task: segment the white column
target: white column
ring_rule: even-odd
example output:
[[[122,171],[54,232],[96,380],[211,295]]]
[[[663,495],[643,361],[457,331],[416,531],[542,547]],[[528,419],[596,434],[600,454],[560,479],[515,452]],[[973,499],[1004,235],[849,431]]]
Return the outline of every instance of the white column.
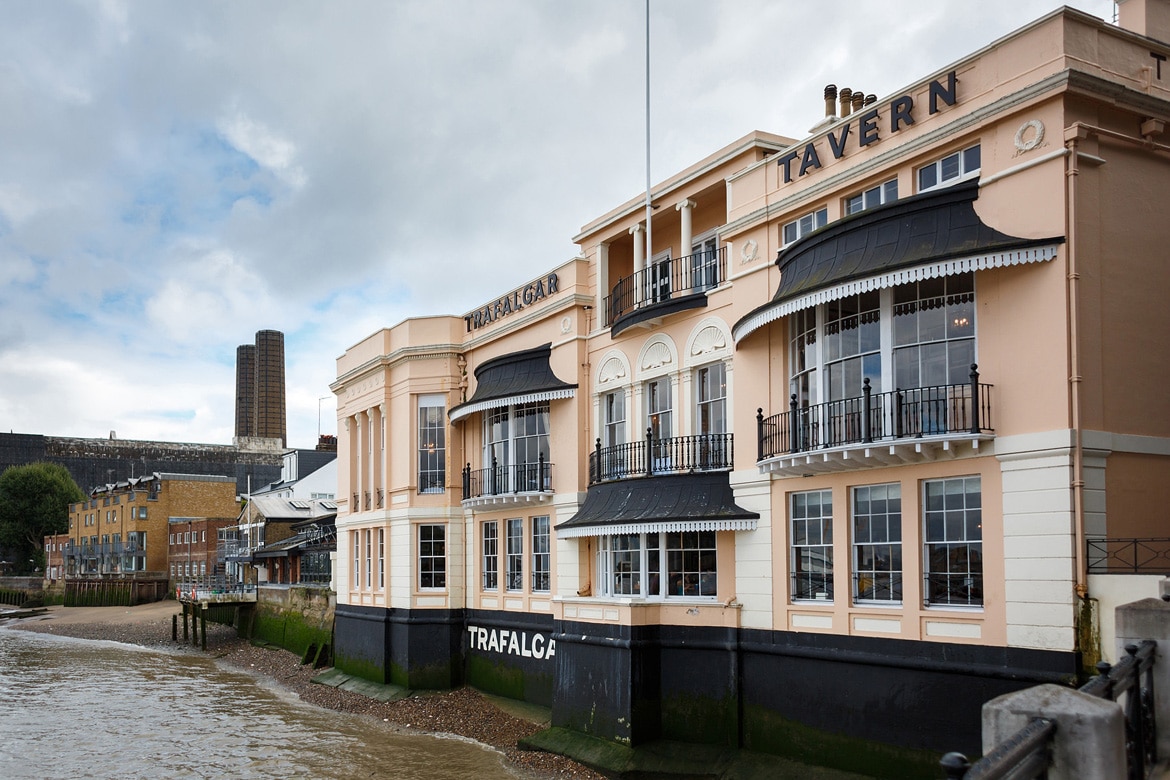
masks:
[[[609,278],[609,243],[600,243],[597,247],[595,257],[597,286],[594,313],[597,320],[595,327],[600,327],[604,326],[608,314],[605,301],[611,292],[611,286]]]
[[[644,229],[640,224],[630,228],[629,232],[633,237],[633,248],[634,252],[633,263],[634,273],[648,268],[649,259],[645,250]],[[633,305],[640,305],[644,297],[644,288],[649,284],[645,281],[641,284],[633,284]]]
[[[680,202],[675,206],[676,210],[680,213],[680,221],[681,227],[679,257],[685,257],[691,254],[692,242],[692,216],[693,208],[698,204],[688,199]]]

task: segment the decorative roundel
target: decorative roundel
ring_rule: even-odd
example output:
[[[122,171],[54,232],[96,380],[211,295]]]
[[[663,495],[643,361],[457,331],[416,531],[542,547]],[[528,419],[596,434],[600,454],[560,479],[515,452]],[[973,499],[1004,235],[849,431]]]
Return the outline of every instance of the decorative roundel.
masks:
[[[1015,135],[1014,140],[1015,147],[1021,152],[1031,151],[1040,145],[1043,141],[1045,133],[1045,128],[1042,122],[1038,120],[1029,120],[1020,127]]]
[[[753,239],[748,239],[743,245],[741,252],[742,263],[748,263],[756,259],[757,256],[758,246],[757,242]]]
[[[568,316],[564,316],[561,321],[560,324],[562,334],[566,334],[570,332],[572,324],[571,318]]]

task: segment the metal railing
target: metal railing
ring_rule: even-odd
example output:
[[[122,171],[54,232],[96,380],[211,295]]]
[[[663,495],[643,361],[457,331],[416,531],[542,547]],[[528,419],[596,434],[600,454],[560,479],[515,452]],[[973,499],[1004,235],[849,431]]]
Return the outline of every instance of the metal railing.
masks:
[[[726,279],[726,247],[721,247],[716,250],[709,250],[678,258],[663,260],[619,280],[605,299],[605,326],[609,327],[624,314],[659,303],[698,293],[715,287]]]
[[[596,440],[595,450],[589,457],[589,484],[664,474],[731,470],[734,459],[734,437],[732,433],[703,434],[655,439],[651,429],[647,428],[645,440],[602,448],[600,439]]]
[[[979,384],[977,366],[972,364],[969,383],[931,386],[881,393],[872,392],[868,378],[863,381],[862,396],[801,407],[795,394],[791,396],[790,410],[765,418],[761,408],[757,414],[758,444],[758,461],[782,455],[841,446],[929,436],[991,433],[991,384]]]
[[[1126,780],[1141,780],[1147,777],[1157,762],[1155,711],[1153,672],[1157,642],[1148,639],[1136,644],[1125,645],[1127,657],[1114,666],[1104,662],[1097,664],[1098,674],[1078,689],[1081,693],[1117,702],[1124,696]],[[1052,720],[1037,717],[1030,720],[1024,727],[973,764],[960,752],[947,753],[939,762],[948,780],[997,780],[1001,778],[1028,780],[1045,777],[1051,761],[1053,739],[1057,737],[1057,724]]]
[[[1170,538],[1114,538],[1112,539],[1090,539],[1086,541],[1088,568],[1089,573],[1134,574],[1153,574],[1170,576]]]
[[[553,464],[547,463],[541,453],[535,463],[511,464],[501,464],[493,457],[491,467],[476,470],[472,470],[469,462],[465,467],[462,474],[462,494],[463,500],[482,497],[521,493],[551,492],[552,472]]]

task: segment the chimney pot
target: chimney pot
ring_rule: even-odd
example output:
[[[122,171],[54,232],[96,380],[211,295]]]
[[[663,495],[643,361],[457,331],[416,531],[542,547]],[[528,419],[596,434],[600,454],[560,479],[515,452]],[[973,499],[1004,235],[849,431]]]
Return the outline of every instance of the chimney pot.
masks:
[[[851,105],[852,91],[849,87],[844,87],[839,90],[840,112],[840,116],[844,117],[849,115],[851,112]]]
[[[835,109],[837,94],[837,88],[835,84],[829,84],[824,87],[825,117],[831,117],[835,116]]]
[[[865,100],[865,94],[861,90],[853,93],[851,97],[853,111],[859,110],[863,107]]]
[[[867,106],[871,105],[877,102],[877,97],[875,93],[866,95],[864,104]]]

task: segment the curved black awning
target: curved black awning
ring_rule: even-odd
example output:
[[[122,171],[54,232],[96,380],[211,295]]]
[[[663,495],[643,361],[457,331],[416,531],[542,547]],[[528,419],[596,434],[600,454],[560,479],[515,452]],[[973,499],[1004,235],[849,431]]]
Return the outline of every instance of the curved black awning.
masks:
[[[985,269],[1053,259],[1063,237],[1028,239],[1007,235],[983,223],[973,207],[979,192],[978,180],[910,197],[838,220],[781,250],[775,263],[781,267],[781,281],[771,301],[742,317],[732,329],[736,343],[759,327],[793,312],[860,292],[894,286],[916,280]]]
[[[572,397],[578,385],[564,382],[555,376],[549,363],[551,352],[551,342],[536,348],[508,354],[485,362],[475,369],[476,387],[471,399],[450,409],[449,416],[451,423],[479,411],[517,404]]]
[[[693,474],[667,475],[600,483],[589,487],[585,501],[576,515],[555,527],[560,538],[569,538],[653,532],[755,530],[760,515],[736,506],[727,472],[703,472]]]

